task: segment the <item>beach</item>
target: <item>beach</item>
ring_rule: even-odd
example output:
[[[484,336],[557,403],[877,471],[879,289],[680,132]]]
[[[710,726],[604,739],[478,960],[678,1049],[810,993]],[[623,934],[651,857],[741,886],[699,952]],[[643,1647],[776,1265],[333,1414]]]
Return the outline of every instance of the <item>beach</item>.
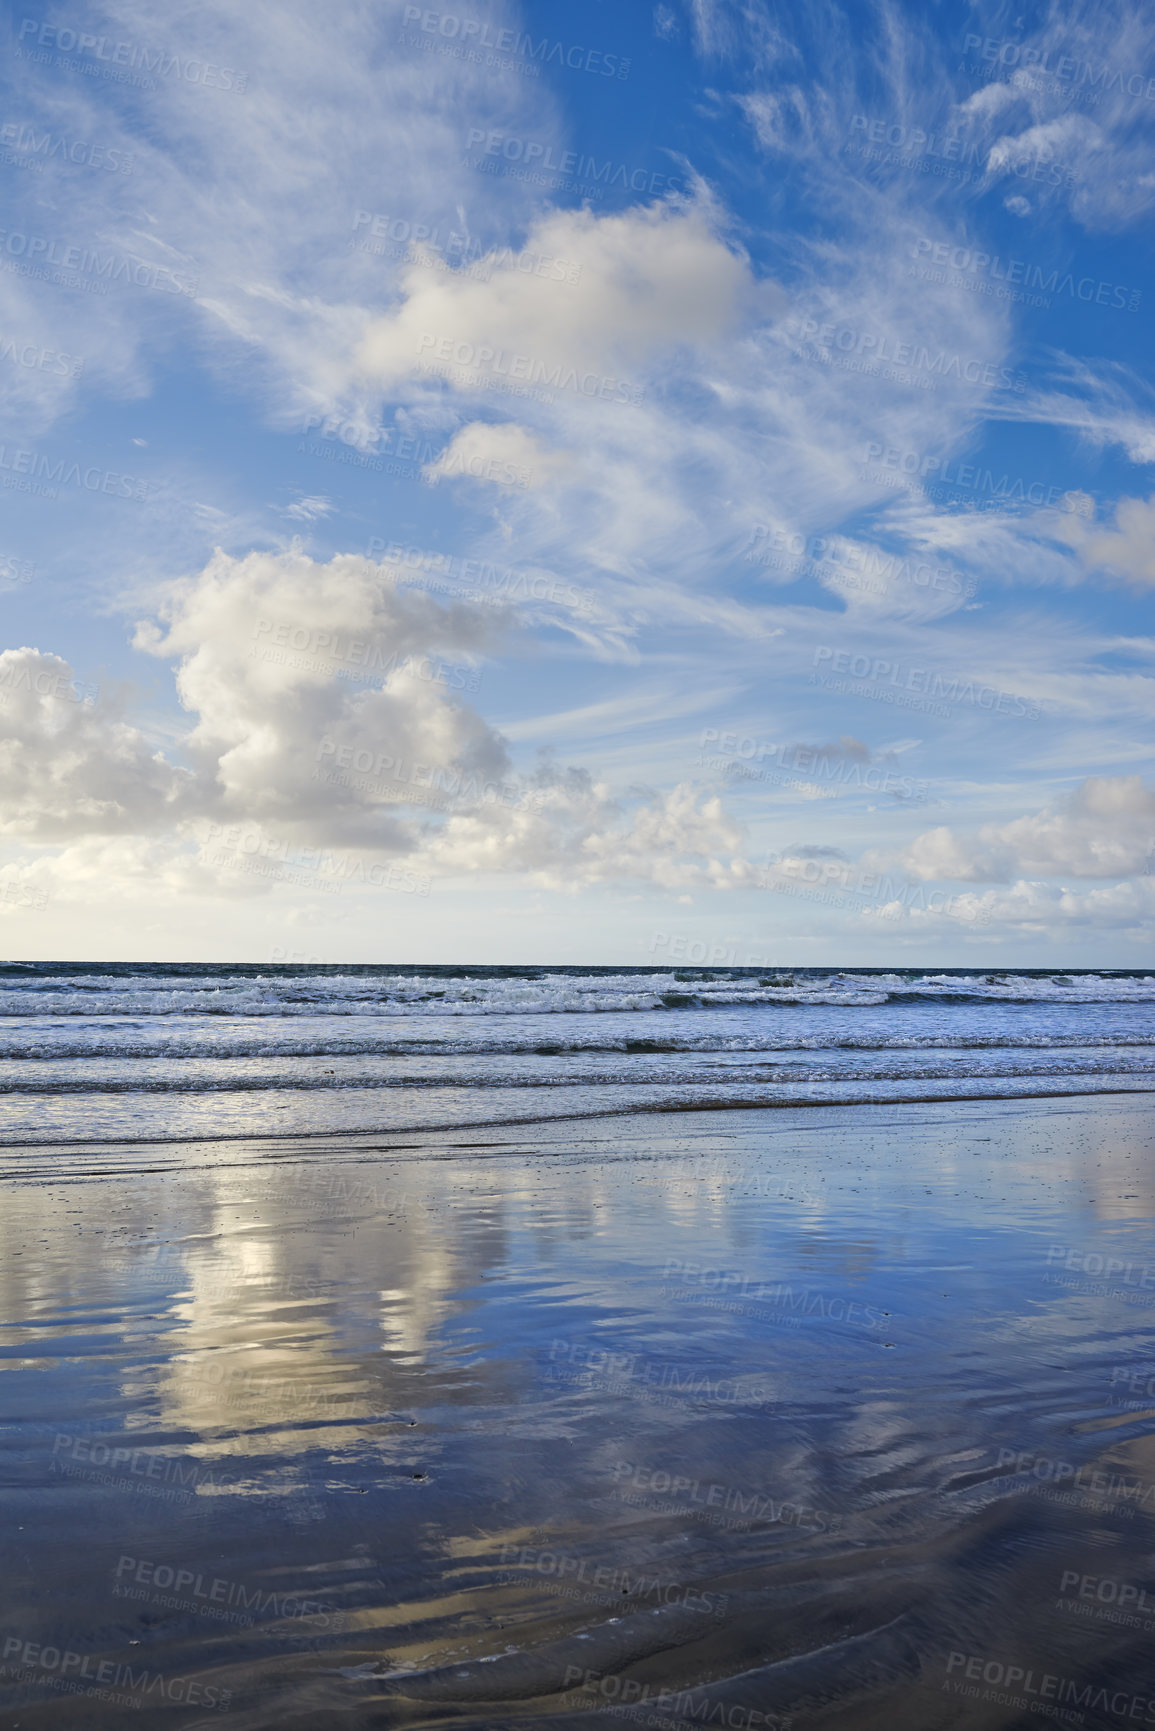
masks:
[[[3,1155],[9,1214],[4,1246],[5,1483],[11,1528],[0,1681],[3,1723],[27,1727],[385,1725],[927,1727],[1155,1723],[1150,1554],[1155,1508],[1155,1261],[1150,1097],[1114,1092],[1060,1097],[629,1112],[442,1130],[15,1143]]]

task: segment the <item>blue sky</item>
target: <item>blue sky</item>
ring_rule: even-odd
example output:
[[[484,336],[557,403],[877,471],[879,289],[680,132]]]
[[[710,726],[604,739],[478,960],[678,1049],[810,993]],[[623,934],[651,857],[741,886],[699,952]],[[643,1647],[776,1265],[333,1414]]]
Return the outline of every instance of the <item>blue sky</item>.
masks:
[[[1148,9],[718,3],[307,7],[278,5],[12,9],[2,116],[0,670],[0,913],[11,957],[1032,966],[1142,966],[1155,919],[1155,795],[1150,784],[1155,503],[1151,298],[1155,25]]]

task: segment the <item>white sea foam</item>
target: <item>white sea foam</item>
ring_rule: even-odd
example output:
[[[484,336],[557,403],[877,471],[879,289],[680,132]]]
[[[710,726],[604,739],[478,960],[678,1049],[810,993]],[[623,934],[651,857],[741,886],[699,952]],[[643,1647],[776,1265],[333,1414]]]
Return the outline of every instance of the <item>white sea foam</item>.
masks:
[[[319,968],[9,967],[0,969],[0,1132],[18,1142],[119,1134],[127,1139],[393,1128],[667,1107],[807,1104],[1155,1088],[1155,978],[1139,974],[681,970]]]

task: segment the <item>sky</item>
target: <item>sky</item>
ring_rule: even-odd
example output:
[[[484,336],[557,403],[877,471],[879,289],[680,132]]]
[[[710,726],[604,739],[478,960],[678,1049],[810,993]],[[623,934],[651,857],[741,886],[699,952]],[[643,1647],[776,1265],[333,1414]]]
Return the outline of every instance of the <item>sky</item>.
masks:
[[[1155,196],[1155,13],[1139,4],[1038,6],[693,0],[403,4],[397,2],[119,4],[7,11],[0,229],[0,952],[13,959],[787,966],[1145,967],[1155,932],[1153,211]]]

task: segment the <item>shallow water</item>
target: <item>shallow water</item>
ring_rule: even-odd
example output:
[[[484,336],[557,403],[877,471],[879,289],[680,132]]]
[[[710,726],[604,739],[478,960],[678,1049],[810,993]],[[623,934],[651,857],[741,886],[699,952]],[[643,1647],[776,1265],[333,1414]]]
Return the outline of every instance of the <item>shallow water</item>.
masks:
[[[1090,1727],[1145,1723],[1155,1605],[1155,1124],[1145,1098],[1087,1098],[641,1115],[445,1134],[11,1149],[3,1266],[4,1474],[14,1539],[4,1589],[2,1723],[31,1727],[158,1725],[262,1727],[704,1724],[861,1727],[1016,1726],[1062,1710]]]

